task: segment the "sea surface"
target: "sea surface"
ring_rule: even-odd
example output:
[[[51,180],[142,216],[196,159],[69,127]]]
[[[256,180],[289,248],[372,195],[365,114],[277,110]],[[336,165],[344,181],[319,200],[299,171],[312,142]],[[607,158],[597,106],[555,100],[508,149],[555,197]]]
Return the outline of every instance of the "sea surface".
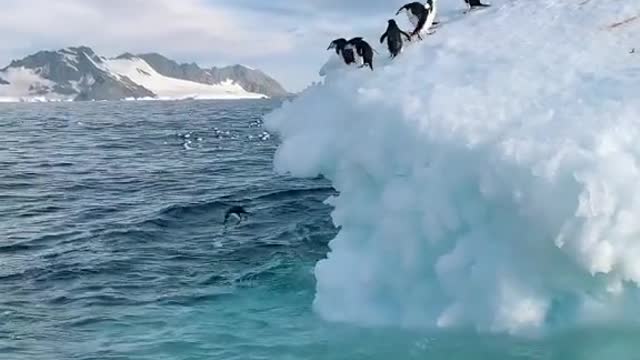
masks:
[[[222,359],[640,359],[636,345],[640,339],[638,331],[621,329],[581,329],[543,338],[529,339],[461,332],[368,328],[326,322],[313,312],[314,265],[328,253],[328,243],[336,234],[325,199],[334,193],[330,183],[321,178],[302,180],[274,174],[272,161],[279,139],[263,130],[261,117],[281,104],[265,100],[221,102],[139,102],[0,105],[0,360],[134,359],[138,360]],[[246,223],[223,225],[224,212],[232,205],[242,205],[252,213]]]

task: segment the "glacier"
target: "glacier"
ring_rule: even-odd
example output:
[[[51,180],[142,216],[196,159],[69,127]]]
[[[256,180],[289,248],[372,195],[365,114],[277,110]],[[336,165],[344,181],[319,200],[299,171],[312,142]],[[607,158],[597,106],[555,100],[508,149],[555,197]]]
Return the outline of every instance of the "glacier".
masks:
[[[325,320],[371,326],[393,326],[411,328],[469,328],[482,332],[533,335],[570,327],[640,321],[640,185],[640,146],[636,143],[640,136],[640,54],[631,50],[640,46],[640,3],[611,0],[494,0],[491,8],[463,15],[463,2],[450,2],[440,9],[440,26],[435,34],[409,44],[401,56],[392,61],[377,40],[387,20],[380,18],[380,33],[369,32],[365,38],[378,49],[375,72],[336,65],[335,52],[320,72],[324,79],[264,118],[266,128],[281,139],[274,160],[275,171],[297,177],[325,176],[340,194],[326,201],[333,207],[332,218],[340,233],[330,242],[330,252],[315,266],[316,292],[313,308]]]
[[[200,99],[204,100],[209,99],[214,99],[218,100],[227,99],[262,99],[267,97],[265,95],[248,92],[239,85],[229,79],[219,84],[212,85],[199,83],[191,81],[173,78],[160,74],[143,59],[136,57],[112,59],[105,60],[105,67],[110,73],[114,74],[118,77],[125,77],[131,80],[135,83],[153,92],[158,100]]]

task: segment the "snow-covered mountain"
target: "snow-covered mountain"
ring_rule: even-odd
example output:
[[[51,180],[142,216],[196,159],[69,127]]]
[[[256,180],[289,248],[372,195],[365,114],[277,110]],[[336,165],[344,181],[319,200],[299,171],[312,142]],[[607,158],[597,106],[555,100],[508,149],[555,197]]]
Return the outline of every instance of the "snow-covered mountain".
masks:
[[[252,99],[285,96],[289,95],[276,81],[259,71],[238,65],[223,69],[237,69],[220,73],[219,69],[202,70],[195,64],[178,64],[158,54],[134,55],[126,53],[116,58],[108,58],[98,55],[89,47],[71,47],[55,51],[42,51],[20,60],[16,60],[0,71],[0,101],[71,101],[96,100],[159,99],[163,100],[182,99]],[[181,72],[175,69],[187,69]]]
[[[290,95],[277,81],[259,70],[253,69],[246,66],[237,65],[219,68],[215,67],[208,69],[202,69],[196,63],[186,64],[179,64],[157,53],[141,54],[137,56],[143,59],[149,64],[158,72],[163,75],[175,78],[209,84],[217,84],[225,81],[231,79],[242,87],[247,91],[266,95],[270,97],[286,97]]]

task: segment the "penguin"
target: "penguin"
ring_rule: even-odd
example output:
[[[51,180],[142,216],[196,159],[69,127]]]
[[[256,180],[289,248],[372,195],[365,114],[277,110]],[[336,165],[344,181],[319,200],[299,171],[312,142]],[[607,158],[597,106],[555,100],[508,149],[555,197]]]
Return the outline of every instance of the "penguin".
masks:
[[[236,218],[238,222],[239,222],[243,221],[249,214],[243,207],[239,206],[233,206],[226,212],[224,220],[224,224],[226,225],[230,217]]]
[[[489,7],[492,5],[481,3],[481,0],[464,0],[468,7],[467,11],[465,12],[468,12],[474,9],[484,7]]]
[[[407,17],[414,27],[414,30],[411,35],[416,36],[422,41],[421,32],[426,29],[428,34],[433,34],[430,30],[434,23],[435,16],[437,11],[437,0],[428,0],[426,4],[418,2],[414,2],[406,4],[397,11],[396,15],[399,15],[403,10],[406,11]]]
[[[419,2],[414,2],[406,4],[397,11],[396,15],[399,15],[404,9],[407,15],[415,30],[410,34],[413,36],[418,35],[419,39],[421,39],[420,32],[425,24],[430,11],[428,7]]]
[[[394,19],[388,20],[388,25],[387,29],[380,39],[380,43],[383,43],[387,38],[387,45],[392,58],[395,58],[398,54],[402,52],[403,43],[402,36],[404,35],[408,41],[411,41],[411,36],[399,28]]]
[[[354,47],[356,51],[357,56],[362,59],[362,63],[361,68],[368,66],[373,72],[373,63],[374,51],[372,47],[361,37],[356,37],[349,40],[348,44]]]
[[[427,19],[425,27],[428,31],[433,27],[439,25],[439,21],[436,21],[436,17],[438,12],[438,0],[428,0],[427,3],[430,6],[431,10]]]
[[[340,39],[333,40],[330,44],[326,50],[335,49],[337,55],[341,56],[346,65],[350,65],[356,62],[355,55],[352,47],[349,46],[347,40],[343,38],[338,38]]]

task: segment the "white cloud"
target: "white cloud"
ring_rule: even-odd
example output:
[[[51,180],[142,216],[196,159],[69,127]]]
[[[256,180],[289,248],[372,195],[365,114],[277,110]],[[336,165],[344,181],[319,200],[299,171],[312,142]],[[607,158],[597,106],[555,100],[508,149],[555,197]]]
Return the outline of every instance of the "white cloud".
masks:
[[[159,45],[179,51],[200,52],[210,49],[219,54],[234,56],[249,56],[275,54],[289,50],[291,46],[287,33],[267,30],[262,25],[265,19],[258,20],[241,16],[231,9],[210,6],[202,0],[59,0],[54,2],[47,0],[4,0],[3,8],[11,10],[0,13],[0,31],[4,34],[8,34],[7,41],[3,41],[2,48],[18,47],[33,43],[47,43],[66,45],[70,42],[113,48],[152,45]],[[245,46],[253,41],[259,46]]]

